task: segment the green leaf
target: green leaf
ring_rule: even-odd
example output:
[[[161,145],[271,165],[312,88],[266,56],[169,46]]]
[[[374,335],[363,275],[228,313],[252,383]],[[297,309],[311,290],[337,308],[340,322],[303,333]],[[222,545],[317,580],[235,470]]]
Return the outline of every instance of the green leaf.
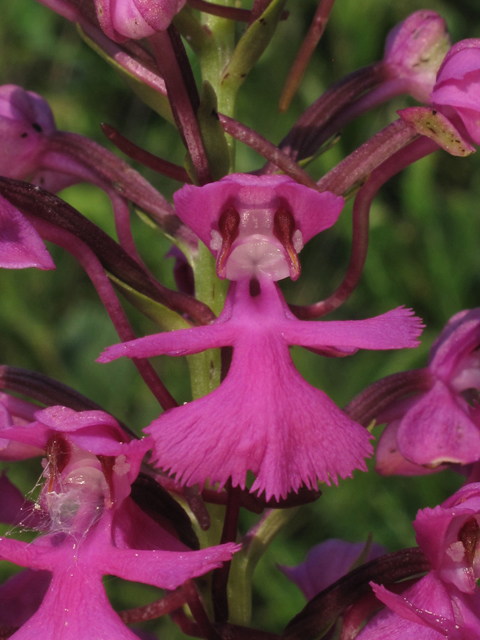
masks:
[[[211,173],[214,180],[219,180],[229,173],[230,165],[229,150],[226,138],[225,133],[218,117],[217,100],[216,94],[212,86],[208,81],[203,81],[200,105],[197,116],[203,142]]]
[[[113,58],[104,51],[101,47],[85,34],[79,25],[77,25],[78,32],[84,41],[118,73],[137,96],[146,104],[166,120],[175,125],[168,98],[143,82],[136,76],[121,65]]]
[[[241,85],[254,65],[264,52],[275,32],[277,25],[286,2],[286,0],[273,0],[263,14],[249,27],[240,40],[237,45],[231,59],[223,71],[221,82],[222,89],[229,90],[235,93]]]
[[[108,277],[122,293],[125,298],[137,309],[147,317],[154,322],[164,331],[169,331],[188,328],[192,326],[180,315],[148,297],[140,293],[108,272]]]

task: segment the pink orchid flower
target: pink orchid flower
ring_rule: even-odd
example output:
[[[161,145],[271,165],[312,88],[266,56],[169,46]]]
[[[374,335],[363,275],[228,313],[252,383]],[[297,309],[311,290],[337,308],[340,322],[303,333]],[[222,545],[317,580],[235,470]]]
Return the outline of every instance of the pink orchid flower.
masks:
[[[107,640],[133,640],[137,636],[124,625],[109,603],[102,582],[103,575],[115,575],[127,580],[142,582],[166,589],[175,589],[186,580],[203,574],[229,560],[236,549],[235,545],[229,544],[198,551],[192,551],[143,512],[129,496],[131,485],[138,473],[144,454],[151,447],[148,440],[132,440],[111,416],[101,411],[76,412],[64,407],[51,407],[36,413],[36,422],[23,426],[13,426],[2,431],[4,437],[43,448],[47,456],[43,474],[46,480],[37,504],[44,518],[42,529],[49,532],[28,543],[0,537],[0,557],[25,567],[51,573],[51,579],[45,596],[35,613],[25,621],[22,606],[13,622],[21,628],[12,635],[13,640],[24,640],[41,637],[47,640],[76,640],[89,637],[101,637]]]
[[[446,637],[452,640],[474,640],[480,636],[480,590],[475,581],[480,577],[478,558],[478,547],[480,540],[480,484],[472,484],[463,488],[440,506],[419,511],[413,526],[417,533],[417,542],[431,563],[432,569],[428,574],[400,594],[393,593],[384,587],[372,583],[372,587],[378,599],[387,607],[372,619],[358,635],[358,640],[370,640],[412,638],[419,640],[439,640]]]
[[[247,470],[252,471],[256,477],[250,491],[266,492],[266,499],[283,497],[303,486],[316,487],[318,480],[328,483],[349,476],[355,468],[365,469],[364,458],[372,452],[369,433],[345,415],[322,391],[311,386],[298,373],[289,354],[289,345],[299,345],[333,356],[353,355],[359,348],[386,349],[416,346],[422,324],[410,311],[400,308],[370,320],[343,322],[308,322],[297,320],[290,311],[275,281],[288,276],[299,277],[298,251],[314,234],[333,225],[344,201],[330,193],[319,193],[297,184],[287,177],[233,175],[203,188],[185,186],[175,197],[178,215],[210,248],[216,258],[218,275],[233,279],[223,312],[212,325],[158,334],[107,348],[98,361],[107,362],[122,356],[143,358],[161,354],[187,355],[218,347],[234,346],[233,358],[228,375],[217,390],[198,400],[166,412],[146,429],[154,438],[154,456],[159,466],[175,474],[185,485],[218,483],[221,489],[230,478],[234,486],[245,487]]]

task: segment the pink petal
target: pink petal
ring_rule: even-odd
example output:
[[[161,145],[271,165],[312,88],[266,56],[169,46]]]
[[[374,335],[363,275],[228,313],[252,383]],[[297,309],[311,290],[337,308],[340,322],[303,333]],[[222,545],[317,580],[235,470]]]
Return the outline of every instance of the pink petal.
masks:
[[[50,572],[46,571],[36,571],[27,569],[13,576],[0,586],[0,599],[2,606],[0,609],[0,627],[18,627],[24,624],[39,608],[48,589],[52,576]]]
[[[409,461],[399,452],[397,442],[397,435],[400,421],[398,420],[388,424],[379,439],[376,451],[376,461],[375,470],[378,474],[386,476],[395,475],[414,476],[432,474],[447,468],[441,466],[434,468],[429,468],[415,464]]]
[[[382,586],[371,583],[372,588],[377,598],[399,617],[417,625],[428,627],[437,632],[443,639],[446,635],[450,640],[465,640],[463,632],[455,622],[450,598],[446,589],[436,576],[434,572],[430,572],[415,585],[409,588],[401,595],[394,594]],[[415,638],[426,638],[431,636],[414,635]],[[363,639],[363,635],[359,634],[359,640]],[[415,626],[411,628],[414,634]],[[370,637],[366,634],[365,638]],[[433,634],[432,638],[437,637]]]
[[[144,358],[164,354],[175,356],[187,355],[200,352],[212,348],[216,348],[232,344],[235,338],[235,329],[227,323],[223,324],[217,321],[212,325],[161,333],[107,347],[97,360],[97,362],[106,363],[123,356],[130,357]]]
[[[218,219],[225,208],[232,205],[241,208],[263,208],[274,212],[279,206],[287,204],[301,232],[305,242],[318,233],[334,224],[343,208],[344,199],[327,192],[320,193],[297,183],[287,176],[255,176],[247,174],[232,174],[217,182],[198,187],[187,185],[173,195],[177,214],[209,248],[211,238],[210,233],[212,229],[218,229]]]
[[[400,453],[414,464],[436,466],[442,463],[457,463],[466,464],[480,459],[480,432],[478,428],[468,417],[468,405],[461,407],[450,391],[441,381],[437,381],[431,390],[422,398],[407,412],[400,425],[397,436],[397,442]]]
[[[421,333],[423,326],[420,319],[416,317],[410,309],[400,307],[379,316],[365,320],[328,322],[293,322],[286,324],[282,329],[288,344],[294,344],[312,348],[321,348],[325,346],[355,350],[359,348],[370,349],[390,349],[410,347],[414,347],[419,344],[418,337]]]
[[[106,574],[112,574],[130,581],[142,582],[170,590],[175,589],[188,579],[202,575],[213,569],[220,567],[222,563],[231,560],[233,554],[240,549],[239,545],[230,543],[197,551],[186,551],[182,553],[172,551],[116,549],[112,547],[103,551],[101,559],[102,571]]]
[[[364,458],[371,454],[370,436],[367,431],[352,421],[321,391],[309,385],[296,370],[281,336],[259,335],[239,336],[229,373],[220,387],[208,395],[189,404],[166,412],[146,430],[155,439],[154,454],[160,466],[178,475],[186,484],[204,483],[208,477],[211,483],[219,482],[222,487],[231,475],[233,485],[244,486],[248,469],[258,476],[251,490],[266,491],[266,498],[285,496],[291,490],[298,490],[302,484],[316,487],[317,479],[329,483],[338,476],[349,477],[354,468],[365,469]]]
[[[33,227],[19,211],[7,200],[0,196],[0,267],[14,269],[33,267],[45,270],[56,268],[42,240]]]

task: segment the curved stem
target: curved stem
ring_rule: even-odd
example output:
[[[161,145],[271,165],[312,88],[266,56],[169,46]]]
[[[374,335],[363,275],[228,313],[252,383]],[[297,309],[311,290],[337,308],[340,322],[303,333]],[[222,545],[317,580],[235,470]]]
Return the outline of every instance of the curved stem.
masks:
[[[120,338],[124,342],[131,340],[136,337],[120,304],[113,288],[100,262],[87,245],[70,233],[34,216],[27,215],[29,220],[43,238],[63,248],[75,257],[88,274]],[[178,406],[176,402],[161,381],[150,363],[142,359],[132,359],[140,374],[164,410]]]
[[[131,230],[130,211],[128,203],[124,198],[120,196],[111,188],[105,191],[109,196],[111,201],[114,216],[116,232],[119,244],[129,255],[146,269],[146,268],[137,251]]]
[[[275,167],[294,179],[299,183],[318,190],[317,183],[303,169],[284,153],[275,145],[259,134],[250,128],[223,114],[219,113],[219,117],[225,132],[229,134],[236,139],[250,147],[266,159],[270,161]]]
[[[123,250],[114,240],[76,210],[52,193],[26,182],[0,177],[0,194],[8,200],[24,213],[26,212],[72,234],[87,245],[99,259],[104,269],[130,287],[176,312],[187,315],[198,324],[209,324],[217,317],[208,306],[197,299],[177,291],[170,290],[159,283]]]
[[[385,74],[383,63],[377,63],[357,70],[346,76],[327,89],[300,117],[281,142],[279,148],[288,156],[295,161],[312,156],[329,137],[324,135],[324,130],[359,96],[383,82]],[[275,171],[275,167],[270,161],[262,168],[261,173],[271,173]],[[340,129],[336,127],[334,133]]]
[[[103,189],[106,185],[115,190],[123,197],[131,201],[147,212],[168,234],[177,237],[193,249],[196,249],[197,243],[196,237],[178,218],[172,205],[142,176],[116,155],[93,141],[80,135],[68,132],[59,131],[49,137],[47,151],[42,157],[42,168],[50,169],[75,176],[82,180],[92,182]]]
[[[320,0],[313,21],[288,74],[280,100],[279,105],[279,111],[283,112],[287,110],[294,95],[298,89],[311,57],[324,31],[335,0]]]
[[[308,306],[289,305],[291,309],[298,318],[307,320],[320,317],[338,308],[351,295],[358,284],[361,277],[367,254],[369,229],[369,214],[372,201],[384,183],[397,173],[417,160],[424,157],[440,148],[434,142],[423,136],[396,153],[374,170],[355,198],[352,219],[352,252],[347,272],[342,283],[333,294],[324,300]]]
[[[366,594],[371,592],[370,581],[380,584],[389,584],[431,570],[431,565],[421,548],[416,547],[391,553],[369,562],[351,571],[309,601],[302,611],[293,618],[287,626],[282,637],[285,640],[312,640],[318,637],[320,630],[325,629],[344,611]]]
[[[320,191],[329,191],[337,195],[344,195],[364,182],[374,170],[396,153],[419,136],[413,127],[399,118],[390,124],[353,152],[316,183]]]
[[[231,561],[223,562],[223,566],[213,572],[212,583],[212,595],[215,614],[215,618],[217,622],[226,622],[228,619],[228,606],[227,587],[230,569],[231,565]],[[221,539],[221,544],[236,541],[238,526],[242,492],[239,487],[232,487],[230,482],[227,491],[228,495],[223,529]]]
[[[190,155],[199,186],[211,182],[212,179],[196,116],[200,100],[189,61],[179,34],[172,24],[167,31],[154,34],[149,39],[160,70],[165,80],[170,103],[179,132]]]
[[[210,640],[221,640],[220,635],[214,629],[212,624],[209,619],[196,589],[194,582],[192,580],[188,580],[183,584],[183,588],[187,601],[189,607],[193,617],[203,638]]]
[[[187,600],[181,587],[167,594],[161,598],[145,606],[116,612],[125,624],[131,624],[158,618],[164,615],[172,612],[183,606]]]
[[[187,183],[191,184],[192,182],[188,174],[184,168],[154,155],[136,145],[121,134],[113,127],[109,124],[101,123],[101,129],[106,136],[115,146],[132,159],[153,170],[162,175],[166,176],[182,183]]]

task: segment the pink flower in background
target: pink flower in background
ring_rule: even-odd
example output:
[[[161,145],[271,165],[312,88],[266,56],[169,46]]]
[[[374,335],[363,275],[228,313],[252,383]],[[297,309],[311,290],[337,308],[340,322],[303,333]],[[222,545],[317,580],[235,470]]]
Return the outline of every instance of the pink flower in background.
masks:
[[[480,142],[480,39],[468,39],[456,43],[448,52],[439,70],[434,88],[428,101],[450,119],[460,132],[478,146]]]
[[[123,41],[127,39],[139,39],[151,36],[156,32],[167,30],[174,16],[185,6],[186,0],[94,0],[98,19],[101,27],[107,36],[116,41]]]
[[[345,575],[356,565],[364,553],[366,547],[364,543],[352,543],[336,539],[330,539],[311,548],[304,562],[295,567],[277,566],[288,578],[298,586],[308,601]],[[364,563],[384,555],[386,551],[381,545],[372,544],[368,552],[362,559]]]
[[[393,593],[384,587],[372,584],[375,594],[387,607],[370,621],[358,636],[358,640],[370,640],[412,638],[419,640],[439,640],[446,637],[452,640],[474,640],[480,636],[480,588],[475,584],[480,575],[478,556],[478,547],[480,540],[480,484],[472,484],[463,488],[440,506],[419,511],[414,524],[418,544],[432,564],[432,570],[415,584],[399,594]]]
[[[32,225],[23,214],[6,199],[0,196],[0,268],[15,269],[22,269],[32,267],[44,270],[55,269],[55,265],[40,236]]]
[[[40,637],[46,640],[72,640],[101,637],[105,640],[132,640],[137,637],[122,622],[109,603],[102,582],[102,576],[107,574],[168,589],[174,589],[188,579],[203,574],[229,560],[236,547],[230,544],[199,551],[192,551],[150,518],[129,497],[131,484],[137,476],[142,458],[151,445],[147,440],[131,440],[111,416],[100,411],[77,412],[63,407],[52,407],[36,413],[37,421],[27,426],[14,426],[3,430],[2,436],[44,448],[47,456],[44,468],[45,483],[37,504],[44,518],[42,529],[49,532],[28,543],[0,537],[0,557],[25,567],[53,574],[45,597],[32,616],[24,621],[24,607],[20,606],[12,623],[20,628],[11,638],[25,640]]]
[[[377,468],[382,474],[400,473],[408,475],[425,472],[419,465],[432,469],[446,463],[466,465],[480,460],[480,418],[477,397],[480,390],[480,309],[461,312],[452,317],[432,347],[428,368],[431,379],[431,390],[397,400],[376,418],[379,423],[387,421],[387,426],[380,440],[377,455]]]
[[[56,131],[53,115],[47,102],[39,95],[30,91],[26,91],[20,87],[11,84],[0,86],[0,175],[13,178],[26,177],[32,175],[37,168],[40,156],[45,150],[48,136]]]

